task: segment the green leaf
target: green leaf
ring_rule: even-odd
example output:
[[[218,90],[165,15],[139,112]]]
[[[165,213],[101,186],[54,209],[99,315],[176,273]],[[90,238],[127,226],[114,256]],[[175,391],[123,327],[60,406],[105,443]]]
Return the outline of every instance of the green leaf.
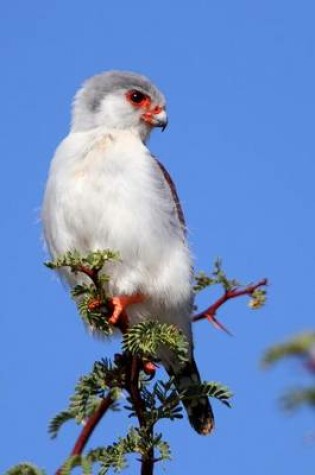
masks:
[[[99,475],[104,475],[108,473],[109,469],[113,468],[112,469],[117,472],[127,467],[127,460],[126,455],[130,453],[138,453],[138,445],[140,438],[139,433],[136,429],[132,427],[124,438],[120,437],[117,442],[112,445],[108,446],[99,453],[100,457],[98,461],[101,463]]]
[[[89,278],[91,283],[82,282],[74,286],[71,291],[71,295],[76,301],[79,312],[82,318],[92,331],[96,331],[106,336],[111,335],[113,331],[107,320],[108,312],[108,299],[105,292],[109,278],[103,271],[104,265],[109,261],[119,261],[119,254],[111,250],[108,249],[104,250],[98,250],[91,252],[86,255],[82,255],[76,250],[70,251],[45,264],[48,268],[53,269],[69,268],[71,272],[76,274],[80,273],[85,279]],[[94,307],[95,302],[98,303]]]
[[[97,447],[99,448],[92,449],[88,452],[86,458],[92,463],[97,463],[101,462],[106,453],[106,447]]]
[[[108,249],[103,250],[98,250],[90,252],[86,256],[82,256],[77,250],[69,251],[62,255],[51,261],[45,262],[46,266],[51,269],[59,269],[63,267],[68,267],[74,272],[79,272],[81,267],[86,267],[92,270],[99,271],[103,268],[104,264],[108,261],[119,260],[119,253]]]
[[[85,294],[89,294],[90,295],[94,290],[94,286],[93,284],[89,285],[85,284],[79,284],[77,285],[71,289],[71,294],[73,298],[75,298],[81,296]]]
[[[88,374],[81,377],[75,387],[74,393],[70,398],[69,407],[55,416],[49,424],[49,432],[52,438],[57,437],[59,431],[65,422],[73,419],[78,423],[82,423],[97,410],[103,399],[108,396],[113,400],[109,408],[113,410],[117,410],[118,406],[115,401],[121,396],[122,378],[121,371],[117,365],[113,365],[110,360],[104,359],[94,363],[92,371]]]
[[[102,269],[104,265],[107,261],[119,260],[119,254],[118,252],[107,249],[105,250],[99,250],[92,252],[91,252],[86,256],[82,258],[83,263],[89,265],[91,269],[93,269],[97,271]]]
[[[231,407],[229,400],[233,395],[227,386],[225,386],[218,382],[204,382],[200,384],[191,385],[180,394],[181,399],[192,399],[199,398],[204,396],[211,397],[217,399],[222,403],[229,407]]]
[[[70,475],[73,468],[80,467],[82,462],[82,456],[80,455],[76,455],[74,456],[70,456],[66,461],[60,470],[60,475]]]
[[[60,429],[63,425],[66,422],[70,420],[74,419],[75,415],[70,411],[68,410],[64,410],[66,411],[62,411],[59,413],[50,421],[48,431],[52,439],[56,438],[58,434]]]
[[[174,378],[170,378],[166,383],[162,381],[157,381],[154,386],[153,393],[156,398],[160,404],[157,410],[157,420],[165,418],[172,420],[179,419],[183,418],[182,411],[182,407],[180,403],[180,398],[174,384]]]
[[[305,332],[296,336],[281,344],[275,345],[269,348],[265,354],[263,358],[262,362],[264,366],[269,366],[275,363],[284,358],[293,356],[297,357],[306,356],[310,350],[315,344],[315,332]]]
[[[162,440],[159,440],[156,444],[157,449],[159,450],[160,456],[160,460],[164,461],[171,460],[171,451],[170,447],[168,443]]]
[[[194,292],[199,292],[210,286],[215,284],[216,282],[214,278],[207,275],[205,272],[202,271],[195,275],[195,283],[193,287]]]
[[[90,293],[81,298],[77,305],[80,314],[83,320],[88,326],[92,331],[96,331],[102,334],[102,336],[110,336],[113,332],[112,328],[109,324],[107,319],[102,310],[102,308],[95,310],[90,311],[89,306],[91,299],[95,297],[93,294]]]
[[[45,475],[45,472],[39,468],[34,465],[30,463],[24,462],[26,463],[21,463],[11,468],[7,471],[6,470],[5,475]]]
[[[229,291],[236,288],[242,285],[235,279],[229,279],[226,275],[222,268],[222,263],[221,259],[217,259],[214,263],[214,269],[210,275],[207,275],[205,272],[201,272],[195,275],[195,283],[193,287],[195,292],[199,292],[210,286],[217,285],[221,285],[225,291]]]
[[[158,358],[158,351],[161,346],[165,346],[175,353],[180,362],[188,361],[188,343],[183,333],[173,325],[162,323],[155,321],[146,321],[133,326],[129,330],[123,337],[122,345],[124,351],[143,356],[149,359],[154,359]]]
[[[86,457],[82,457],[81,462],[81,466],[83,471],[83,475],[91,475],[92,473],[92,464],[90,460]]]
[[[280,401],[284,409],[291,411],[298,409],[302,406],[307,406],[315,408],[315,386],[311,386],[311,387],[291,389],[287,393],[283,395]]]

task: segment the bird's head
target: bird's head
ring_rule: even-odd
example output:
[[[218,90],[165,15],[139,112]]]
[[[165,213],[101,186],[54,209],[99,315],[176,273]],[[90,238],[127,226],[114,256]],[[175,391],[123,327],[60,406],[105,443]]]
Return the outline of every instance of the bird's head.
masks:
[[[72,131],[78,131],[87,130],[103,126],[108,128],[121,129],[132,129],[139,133],[142,139],[146,139],[153,127],[161,127],[163,131],[167,124],[167,119],[165,99],[162,93],[145,77],[136,73],[117,71],[111,71],[94,76],[89,79],[78,92],[75,97],[73,108]]]

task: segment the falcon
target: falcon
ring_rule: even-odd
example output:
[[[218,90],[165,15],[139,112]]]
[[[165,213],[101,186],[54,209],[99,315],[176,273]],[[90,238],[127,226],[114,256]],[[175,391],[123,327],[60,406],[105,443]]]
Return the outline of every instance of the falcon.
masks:
[[[188,246],[182,209],[172,179],[162,164],[151,153],[145,144],[152,130],[157,127],[165,129],[167,122],[166,102],[163,94],[146,77],[132,72],[110,71],[95,76],[87,80],[74,98],[70,132],[56,150],[51,165],[43,202],[42,215],[45,239],[51,256],[55,258],[69,251],[76,250],[83,254],[99,249],[111,249],[119,252],[120,260],[105,268],[110,277],[107,291],[114,309],[110,322],[115,323],[123,312],[127,315],[130,326],[153,317],[162,322],[174,325],[184,333],[189,343],[189,360],[183,367],[170,351],[161,350],[159,356],[167,372],[174,376],[177,389],[181,391],[193,384],[200,382],[200,376],[194,359],[191,320],[193,305],[192,274],[192,257]],[[209,434],[214,426],[214,418],[207,396],[197,400],[183,401],[192,427],[200,434]],[[83,279],[78,275],[65,271],[63,276],[72,288]]]

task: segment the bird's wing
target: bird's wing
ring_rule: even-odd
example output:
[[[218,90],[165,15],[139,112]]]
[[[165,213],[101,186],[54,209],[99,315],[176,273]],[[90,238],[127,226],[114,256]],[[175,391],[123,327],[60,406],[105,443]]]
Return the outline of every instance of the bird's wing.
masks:
[[[154,158],[155,160],[162,173],[167,184],[168,185],[172,195],[174,202],[178,218],[182,226],[183,230],[183,231],[186,235],[186,224],[184,215],[183,211],[175,185],[169,173],[163,164],[155,157]]]

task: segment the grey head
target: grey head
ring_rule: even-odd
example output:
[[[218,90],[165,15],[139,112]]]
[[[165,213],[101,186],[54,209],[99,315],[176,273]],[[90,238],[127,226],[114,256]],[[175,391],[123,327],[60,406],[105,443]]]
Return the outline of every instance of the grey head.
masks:
[[[74,101],[73,106],[72,125],[71,130],[75,132],[80,131],[89,130],[98,127],[105,127],[111,129],[133,129],[139,133],[144,140],[155,126],[165,128],[167,122],[167,118],[165,110],[166,105],[164,96],[148,78],[139,74],[133,72],[117,71],[110,71],[92,77],[86,81],[76,95]]]

